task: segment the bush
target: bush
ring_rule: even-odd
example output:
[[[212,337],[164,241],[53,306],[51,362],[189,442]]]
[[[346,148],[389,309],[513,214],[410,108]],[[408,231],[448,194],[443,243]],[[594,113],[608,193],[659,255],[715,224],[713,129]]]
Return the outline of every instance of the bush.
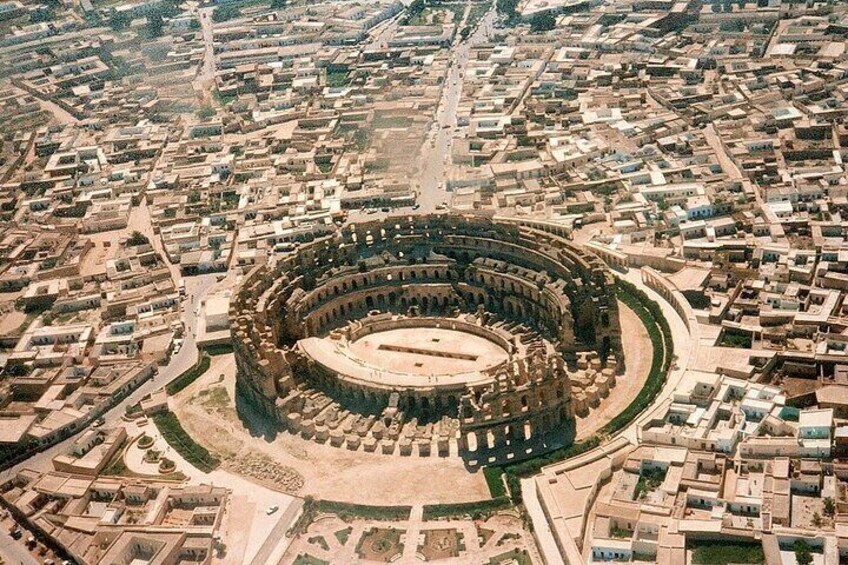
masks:
[[[173,448],[189,463],[205,473],[212,472],[221,462],[209,453],[206,449],[195,442],[184,429],[175,415],[170,412],[154,416],[153,420],[166,442]]]
[[[174,395],[186,388],[209,369],[211,361],[209,355],[203,353],[196,364],[166,385],[165,389],[168,395]]]
[[[324,500],[319,500],[315,502],[315,509],[320,512],[337,514],[342,519],[354,517],[382,521],[402,521],[408,519],[412,508],[411,506],[376,506],[356,504]]]
[[[423,510],[423,520],[430,520],[444,518],[470,516],[474,517],[476,515],[504,508],[511,506],[511,500],[506,496],[502,496],[487,500],[465,503],[424,505]]]

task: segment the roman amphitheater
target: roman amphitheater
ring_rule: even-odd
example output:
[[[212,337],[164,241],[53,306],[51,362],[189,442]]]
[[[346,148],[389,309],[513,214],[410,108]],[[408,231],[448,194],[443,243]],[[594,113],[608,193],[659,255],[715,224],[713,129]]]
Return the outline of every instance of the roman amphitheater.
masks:
[[[618,312],[612,275],[597,258],[579,249],[555,232],[473,216],[444,215],[407,217],[347,225],[331,235],[300,244],[275,263],[255,268],[244,280],[230,310],[237,367],[237,393],[240,399],[293,434],[342,449],[417,457],[458,456],[471,466],[525,458],[572,441],[575,416],[584,415],[609,393],[624,367]]]

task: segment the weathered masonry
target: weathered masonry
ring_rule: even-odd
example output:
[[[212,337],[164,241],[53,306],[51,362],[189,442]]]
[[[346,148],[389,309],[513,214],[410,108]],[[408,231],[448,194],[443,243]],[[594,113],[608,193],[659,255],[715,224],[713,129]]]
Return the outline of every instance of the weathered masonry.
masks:
[[[390,454],[429,456],[456,453],[479,465],[496,457],[521,458],[570,440],[574,414],[568,366],[592,364],[614,383],[614,373],[623,369],[620,329],[612,277],[601,261],[554,234],[473,216],[450,215],[395,218],[346,226],[331,235],[300,245],[270,264],[256,268],[247,275],[230,310],[238,369],[238,394],[293,433],[336,446]]]

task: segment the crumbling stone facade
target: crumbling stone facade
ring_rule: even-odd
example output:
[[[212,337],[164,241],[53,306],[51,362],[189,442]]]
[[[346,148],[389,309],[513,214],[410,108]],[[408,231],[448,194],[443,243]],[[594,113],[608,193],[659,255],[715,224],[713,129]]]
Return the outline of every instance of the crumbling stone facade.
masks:
[[[569,441],[574,415],[567,365],[589,350],[608,369],[621,371],[623,362],[613,279],[601,261],[557,235],[473,216],[445,215],[395,218],[346,226],[330,236],[308,242],[270,264],[256,268],[247,275],[230,307],[238,374],[238,394],[294,433],[341,447],[407,455],[449,455],[453,444],[460,454],[480,464],[509,452],[511,460]],[[333,335],[353,341],[368,331],[417,326],[448,326],[489,339],[507,351],[509,359],[462,383],[421,380],[420,384],[400,386],[344,375],[305,353],[299,342],[310,337]]]

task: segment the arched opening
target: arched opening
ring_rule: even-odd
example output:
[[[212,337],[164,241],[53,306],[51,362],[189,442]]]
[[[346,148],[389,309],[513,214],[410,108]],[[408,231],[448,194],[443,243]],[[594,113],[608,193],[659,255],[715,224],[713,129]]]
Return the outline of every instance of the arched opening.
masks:
[[[466,435],[466,444],[468,452],[476,452],[479,447],[477,443],[477,438],[475,432],[468,432]]]

